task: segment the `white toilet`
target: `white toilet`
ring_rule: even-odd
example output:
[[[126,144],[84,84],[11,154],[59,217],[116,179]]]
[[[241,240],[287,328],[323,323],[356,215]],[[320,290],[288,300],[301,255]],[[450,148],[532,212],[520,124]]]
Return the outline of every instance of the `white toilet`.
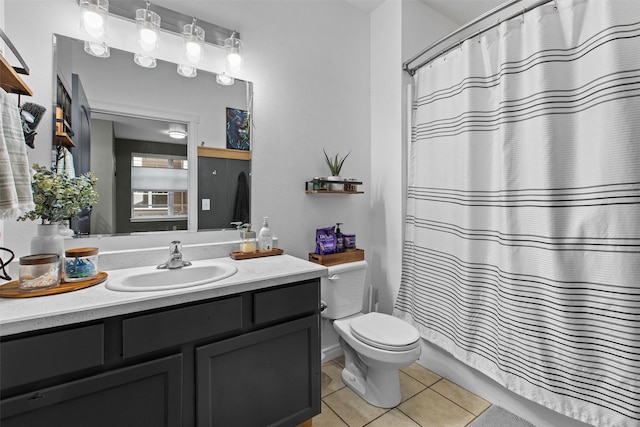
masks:
[[[326,306],[322,313],[323,317],[334,320],[333,325],[340,337],[340,344],[345,356],[345,367],[342,372],[342,379],[345,384],[370,404],[384,408],[394,407],[401,402],[399,370],[418,360],[421,352],[419,332],[416,328],[401,319],[385,314],[374,312],[363,314],[362,309],[367,261],[360,261],[328,267],[328,277],[321,278],[321,297]]]

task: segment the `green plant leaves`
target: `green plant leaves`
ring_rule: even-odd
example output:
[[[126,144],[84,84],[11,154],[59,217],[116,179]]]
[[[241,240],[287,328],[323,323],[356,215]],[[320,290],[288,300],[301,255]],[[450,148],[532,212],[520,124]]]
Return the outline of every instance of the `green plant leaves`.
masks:
[[[83,210],[98,203],[98,194],[95,188],[97,181],[96,175],[91,172],[72,178],[63,173],[59,174],[35,163],[33,167],[36,172],[32,179],[31,185],[35,205],[35,209],[19,217],[20,221],[41,219],[43,224],[50,223],[58,223],[69,219]]]
[[[350,155],[351,151],[341,159],[339,157],[339,152],[334,158],[330,158],[324,149],[323,150],[324,153],[326,162],[331,172],[332,176],[339,176],[343,165],[346,158]]]

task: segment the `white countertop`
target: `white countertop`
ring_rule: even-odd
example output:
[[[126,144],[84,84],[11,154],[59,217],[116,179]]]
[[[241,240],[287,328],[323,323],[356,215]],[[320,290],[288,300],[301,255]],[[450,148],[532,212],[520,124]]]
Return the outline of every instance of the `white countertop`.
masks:
[[[234,260],[228,257],[205,260],[192,261],[194,266],[205,265],[213,261],[234,264],[239,271],[231,277],[212,283],[185,288],[159,291],[128,292],[108,290],[105,286],[108,280],[116,280],[127,275],[136,274],[154,270],[156,266],[150,266],[107,271],[108,275],[107,281],[91,287],[71,292],[46,296],[26,298],[0,298],[0,337],[36,330],[83,322],[201,300],[316,278],[326,275],[327,267],[287,255],[279,255],[267,257],[243,260]]]

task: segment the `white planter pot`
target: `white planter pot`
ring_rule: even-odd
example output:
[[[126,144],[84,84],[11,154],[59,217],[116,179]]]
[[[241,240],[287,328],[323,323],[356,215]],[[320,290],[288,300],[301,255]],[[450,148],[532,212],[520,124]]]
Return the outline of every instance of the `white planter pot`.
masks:
[[[344,185],[343,183],[339,183],[333,184],[335,183],[329,183],[329,190],[334,191],[344,191]],[[329,176],[328,178],[327,176],[327,181],[342,181],[342,178],[339,176]]]

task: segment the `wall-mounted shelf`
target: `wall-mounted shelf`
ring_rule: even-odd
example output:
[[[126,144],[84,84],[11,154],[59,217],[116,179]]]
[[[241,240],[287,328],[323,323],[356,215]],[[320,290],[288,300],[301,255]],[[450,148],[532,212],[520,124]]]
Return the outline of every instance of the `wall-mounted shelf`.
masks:
[[[22,80],[18,74],[2,55],[0,55],[0,85],[5,91],[22,95],[27,95],[32,96],[33,92],[26,83]]]
[[[362,181],[356,181],[351,179],[339,180],[330,180],[323,178],[314,178],[313,180],[305,182],[305,193],[310,194],[362,194],[365,192],[356,190],[358,185],[362,185]],[[329,190],[329,184],[341,184],[345,186],[343,190]]]
[[[32,96],[33,92],[18,75],[18,73],[29,75],[29,68],[11,41],[1,28],[0,31],[0,37],[4,42],[6,46],[14,55],[22,67],[14,67],[9,64],[2,54],[0,54],[0,85],[5,91],[22,95],[27,95]]]
[[[197,155],[200,157],[207,157],[222,158],[242,160],[251,160],[251,151],[247,150],[238,150],[218,148],[202,146],[197,148]]]
[[[75,144],[68,134],[64,132],[57,132],[55,136],[55,139],[56,145],[70,147],[75,147]]]

